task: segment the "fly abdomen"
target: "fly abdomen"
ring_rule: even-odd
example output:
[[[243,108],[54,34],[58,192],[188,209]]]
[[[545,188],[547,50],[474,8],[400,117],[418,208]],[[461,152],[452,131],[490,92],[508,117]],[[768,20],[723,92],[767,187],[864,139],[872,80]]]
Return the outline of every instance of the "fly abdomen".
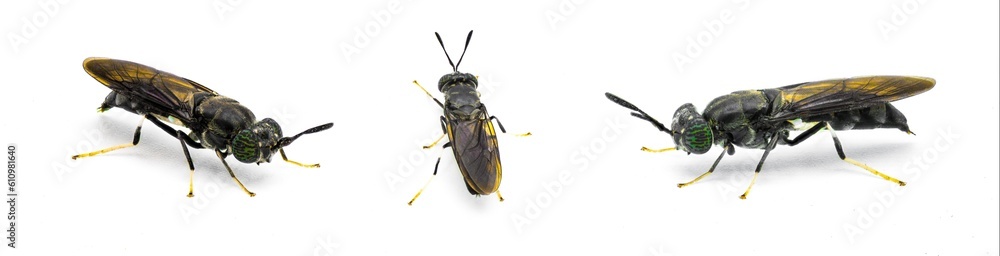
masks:
[[[142,100],[112,91],[106,96],[105,100],[100,107],[99,111],[103,112],[115,107],[117,107],[129,112],[140,115],[142,115],[151,112],[146,108],[147,104],[144,104],[144,102],[137,102]]]
[[[897,109],[889,103],[885,103],[876,105],[866,108],[837,112],[830,114],[808,117],[802,120],[806,122],[816,122],[825,121],[829,123],[834,130],[854,130],[861,129],[894,128],[905,132],[910,133],[905,116]]]

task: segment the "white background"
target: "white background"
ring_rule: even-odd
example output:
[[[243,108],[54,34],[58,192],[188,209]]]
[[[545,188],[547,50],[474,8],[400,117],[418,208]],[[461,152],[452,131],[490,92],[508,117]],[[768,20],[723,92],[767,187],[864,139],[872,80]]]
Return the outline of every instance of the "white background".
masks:
[[[313,1],[158,1],[4,1],[0,9],[0,80],[4,90],[0,141],[19,144],[17,249],[0,249],[4,255],[78,254],[127,255],[227,254],[336,255],[468,254],[503,255],[533,254],[676,255],[739,254],[891,254],[998,255],[998,223],[998,2],[989,1],[842,1],[823,3],[796,1],[581,1],[557,0],[492,3],[465,1],[368,1],[364,3]],[[677,106],[690,101],[701,109],[713,98],[735,90],[774,87],[800,82],[863,75],[916,75],[936,78],[937,88],[897,103],[917,137],[892,130],[839,132],[848,155],[910,183],[902,189],[838,159],[826,131],[794,148],[781,147],[772,152],[749,200],[738,200],[762,151],[741,149],[723,160],[714,175],[681,190],[674,186],[706,171],[720,151],[718,147],[704,155],[644,153],[640,146],[673,147],[670,138],[603,97],[610,90],[667,123]],[[139,146],[72,162],[73,153],[129,142],[139,117],[117,109],[99,115],[94,111],[109,91],[82,71],[81,60],[92,55],[131,60],[195,80],[241,102],[261,117],[274,117],[289,135],[331,120],[337,124],[329,131],[305,136],[287,148],[290,157],[303,162],[322,162],[322,169],[304,169],[277,161],[257,166],[228,159],[238,176],[257,197],[247,197],[233,182],[210,150],[191,150],[196,167],[195,198],[187,198],[188,171],[177,141],[147,122]],[[432,32],[440,31],[452,56],[458,57],[467,31],[476,30],[460,70],[479,75],[485,102],[510,132],[532,131],[533,137],[501,136],[504,202],[468,194],[450,151],[442,160],[439,175],[412,207],[405,203],[429,178],[439,149],[419,149],[440,134],[438,107],[409,82],[416,79],[433,90],[437,78],[451,71]],[[341,50],[349,44],[359,49],[348,56]],[[358,39],[367,26],[368,41]],[[680,55],[691,59],[679,66]]]

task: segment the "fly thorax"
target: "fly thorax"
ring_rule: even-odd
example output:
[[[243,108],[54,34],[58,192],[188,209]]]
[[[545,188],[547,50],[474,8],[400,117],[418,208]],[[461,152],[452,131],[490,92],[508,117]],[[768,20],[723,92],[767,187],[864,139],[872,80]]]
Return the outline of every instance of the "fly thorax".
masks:
[[[198,117],[207,121],[207,129],[217,133],[224,134],[233,134],[252,125],[256,119],[255,115],[249,109],[232,99],[221,96],[216,96],[202,101],[195,110]]]
[[[688,103],[678,108],[673,117],[673,120],[671,124],[672,136],[678,148],[689,153],[702,154],[710,150],[714,140],[713,130],[703,116],[697,112],[696,108],[692,104]]]
[[[476,91],[474,87],[466,84],[454,86],[444,92],[445,94],[445,112],[455,118],[463,120],[471,120],[478,119],[485,114],[481,112],[481,104],[478,91]]]
[[[230,142],[234,135],[242,130],[252,126],[256,119],[253,113],[248,109],[232,99],[221,96],[217,96],[206,99],[197,106],[195,116],[199,121],[194,123],[198,126],[193,125],[189,128],[202,134],[203,144],[209,148],[227,149]]]
[[[239,132],[233,138],[230,144],[230,151],[237,160],[244,163],[256,163],[269,162],[274,151],[278,149],[277,144],[280,138],[282,138],[282,132],[279,125],[272,119],[266,118]]]

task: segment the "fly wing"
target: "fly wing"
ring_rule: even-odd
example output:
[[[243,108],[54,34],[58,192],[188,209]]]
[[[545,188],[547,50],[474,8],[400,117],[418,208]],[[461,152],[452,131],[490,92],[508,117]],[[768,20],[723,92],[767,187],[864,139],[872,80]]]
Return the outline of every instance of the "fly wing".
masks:
[[[767,119],[774,120],[785,120],[827,114],[842,111],[865,108],[902,99],[922,93],[931,89],[935,84],[935,80],[930,78],[907,76],[871,76],[843,79],[837,79],[797,84],[778,88],[779,94],[775,100],[781,102],[775,104],[775,108]]]
[[[116,92],[132,97],[144,100],[157,114],[164,116],[174,116],[186,124],[192,121],[194,105],[194,94],[199,93],[208,93],[212,95],[218,95],[215,91],[193,81],[144,65],[128,61],[105,58],[91,58],[84,59],[83,66],[86,72],[98,81]]]
[[[496,135],[492,122],[488,118],[470,121],[454,120],[447,120],[447,132],[452,145],[454,154],[466,182],[474,194],[488,195],[498,190],[502,176],[502,172]]]

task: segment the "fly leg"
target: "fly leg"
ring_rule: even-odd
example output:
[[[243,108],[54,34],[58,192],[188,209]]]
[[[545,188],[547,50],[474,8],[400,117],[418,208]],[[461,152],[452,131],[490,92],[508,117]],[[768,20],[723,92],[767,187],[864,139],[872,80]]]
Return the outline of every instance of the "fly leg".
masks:
[[[192,159],[191,159],[187,145],[190,145],[195,148],[203,148],[203,146],[188,136],[182,131],[173,129],[151,115],[146,114],[137,127],[131,144],[123,144],[107,148],[92,152],[76,155],[71,158],[74,159],[93,156],[109,152],[115,150],[130,147],[137,145],[140,139],[142,125],[144,121],[148,119],[160,128],[168,133],[174,134],[179,140],[189,167],[190,173],[189,192],[188,197],[193,197],[193,184],[194,168]],[[100,109],[105,110],[109,108],[103,105]]]
[[[785,136],[781,136],[782,143],[790,146],[794,146],[807,139],[815,134],[819,131],[829,126],[826,122],[820,122],[815,124],[809,129],[796,136],[795,138],[790,140]],[[831,130],[832,133],[832,129]]]
[[[189,167],[189,171],[190,175],[189,180],[189,192],[186,197],[194,197],[193,191],[193,187],[194,171],[195,170],[192,159],[191,159],[187,145],[185,143],[184,138],[186,135],[180,130],[176,131],[176,135],[180,142],[187,162]]]
[[[189,190],[188,197],[192,197],[194,196],[193,192],[194,166],[188,150],[188,146],[198,149],[204,148],[205,147],[180,130],[174,129],[154,117],[147,115],[146,118],[152,122],[158,127],[168,133],[173,133],[178,140],[180,141],[184,155],[188,164],[190,176],[189,181]]]
[[[444,149],[448,148],[452,146],[450,141],[442,145],[442,150],[439,154],[439,157],[437,158],[432,176],[425,184],[413,197],[408,203],[408,205],[412,205],[413,202],[421,195],[423,191],[430,183],[436,176]],[[440,118],[441,127],[444,133],[448,133],[447,121],[443,115]],[[433,145],[432,143],[430,146],[437,144],[436,140]],[[439,137],[438,141],[441,139]]]
[[[74,155],[71,158],[74,160],[81,158],[94,156],[116,150],[131,147],[137,145],[140,139],[142,125],[146,118],[140,119],[140,121],[134,133],[133,139],[131,143],[126,143],[106,148],[95,151]],[[148,113],[145,117],[149,117]]]
[[[421,194],[426,187],[430,184],[434,177],[436,177],[436,176],[443,152],[445,148],[451,147],[451,142],[446,142],[442,147],[442,153],[440,153],[435,164],[434,171],[432,176],[425,184],[413,197],[408,203],[408,205],[412,205],[412,204]],[[502,201],[502,196],[501,199]]]
[[[658,149],[654,149],[644,146],[641,149],[642,151],[654,153],[659,153],[664,152],[677,150],[677,147],[664,148]]]
[[[771,136],[771,141],[770,141],[755,170],[755,172],[750,184],[745,192],[740,197],[740,199],[746,199],[747,195],[754,184],[759,174],[762,169],[763,164],[767,157],[770,151],[774,149],[779,139],[774,136]]]
[[[434,147],[436,145],[444,138],[445,134],[442,134],[441,136],[432,143],[428,145],[423,146],[423,149],[428,149]]]
[[[195,148],[203,148],[203,146],[188,136],[182,131],[173,129],[151,115],[146,114],[136,129],[133,140],[131,144],[124,144],[111,147],[96,151],[78,155],[71,157],[74,159],[93,156],[104,153],[123,148],[130,147],[137,145],[140,139],[141,130],[143,122],[148,119],[160,128],[167,132],[175,135],[179,139],[186,159],[189,166],[190,174],[189,192],[188,197],[193,197],[193,182],[194,168],[192,159],[191,159],[187,145],[190,145]]]
[[[319,168],[320,164],[319,163],[313,164],[304,164],[293,160],[289,160],[286,155],[282,147],[280,150],[279,148],[279,152],[283,160],[287,162],[301,167],[310,168]]]
[[[224,158],[224,157],[221,152],[217,148],[215,151],[217,156],[223,164],[233,179],[243,190],[246,193],[251,197],[255,197],[255,193],[252,192],[247,189],[240,181],[235,175]]]
[[[429,97],[437,103],[440,107],[444,108],[444,105],[436,98],[432,95],[421,85],[415,80],[412,82],[419,88]],[[428,149],[433,147],[442,140],[445,134],[442,134],[439,138],[429,145],[427,145],[423,146],[424,149]]]
[[[502,133],[506,133],[506,131],[500,120],[496,117],[494,116],[490,116],[489,119],[491,121],[495,121],[498,125]],[[527,132],[525,133],[517,134],[514,136],[522,137],[529,136],[533,134],[531,132]]]
[[[804,132],[798,135],[793,139],[788,139],[787,134],[784,135],[779,138],[772,137],[762,157],[755,170],[755,172],[751,182],[744,194],[740,196],[741,199],[745,199],[756,180],[762,168],[764,162],[769,153],[776,145],[779,140],[784,144],[791,146],[794,146],[815,134],[819,131],[829,125],[824,122],[821,122],[816,124]],[[718,162],[722,158],[722,154],[716,161],[716,162],[708,172],[697,178],[693,181],[685,184],[678,184],[679,187],[692,183],[700,179],[704,176],[712,172]],[[725,149],[729,149],[728,145]],[[724,150],[723,155],[726,153]]]
[[[708,171],[699,176],[693,180],[689,181],[689,182],[677,184],[678,188],[682,188],[686,186],[690,185],[700,180],[705,177],[714,172],[714,170],[728,150],[731,146],[732,145],[726,145],[723,149],[723,151],[720,155],[715,161]]]
[[[412,82],[419,87],[426,95],[432,99],[442,108],[444,108],[444,105],[436,98],[429,93],[429,91],[428,91],[415,80]]]
[[[882,173],[864,164],[846,156],[842,148],[841,143],[831,126],[827,125],[826,127],[830,132],[833,138],[838,155],[841,159],[856,166],[860,167],[872,173],[873,174],[891,182],[898,184],[900,186],[905,186],[906,183],[897,179]]]

